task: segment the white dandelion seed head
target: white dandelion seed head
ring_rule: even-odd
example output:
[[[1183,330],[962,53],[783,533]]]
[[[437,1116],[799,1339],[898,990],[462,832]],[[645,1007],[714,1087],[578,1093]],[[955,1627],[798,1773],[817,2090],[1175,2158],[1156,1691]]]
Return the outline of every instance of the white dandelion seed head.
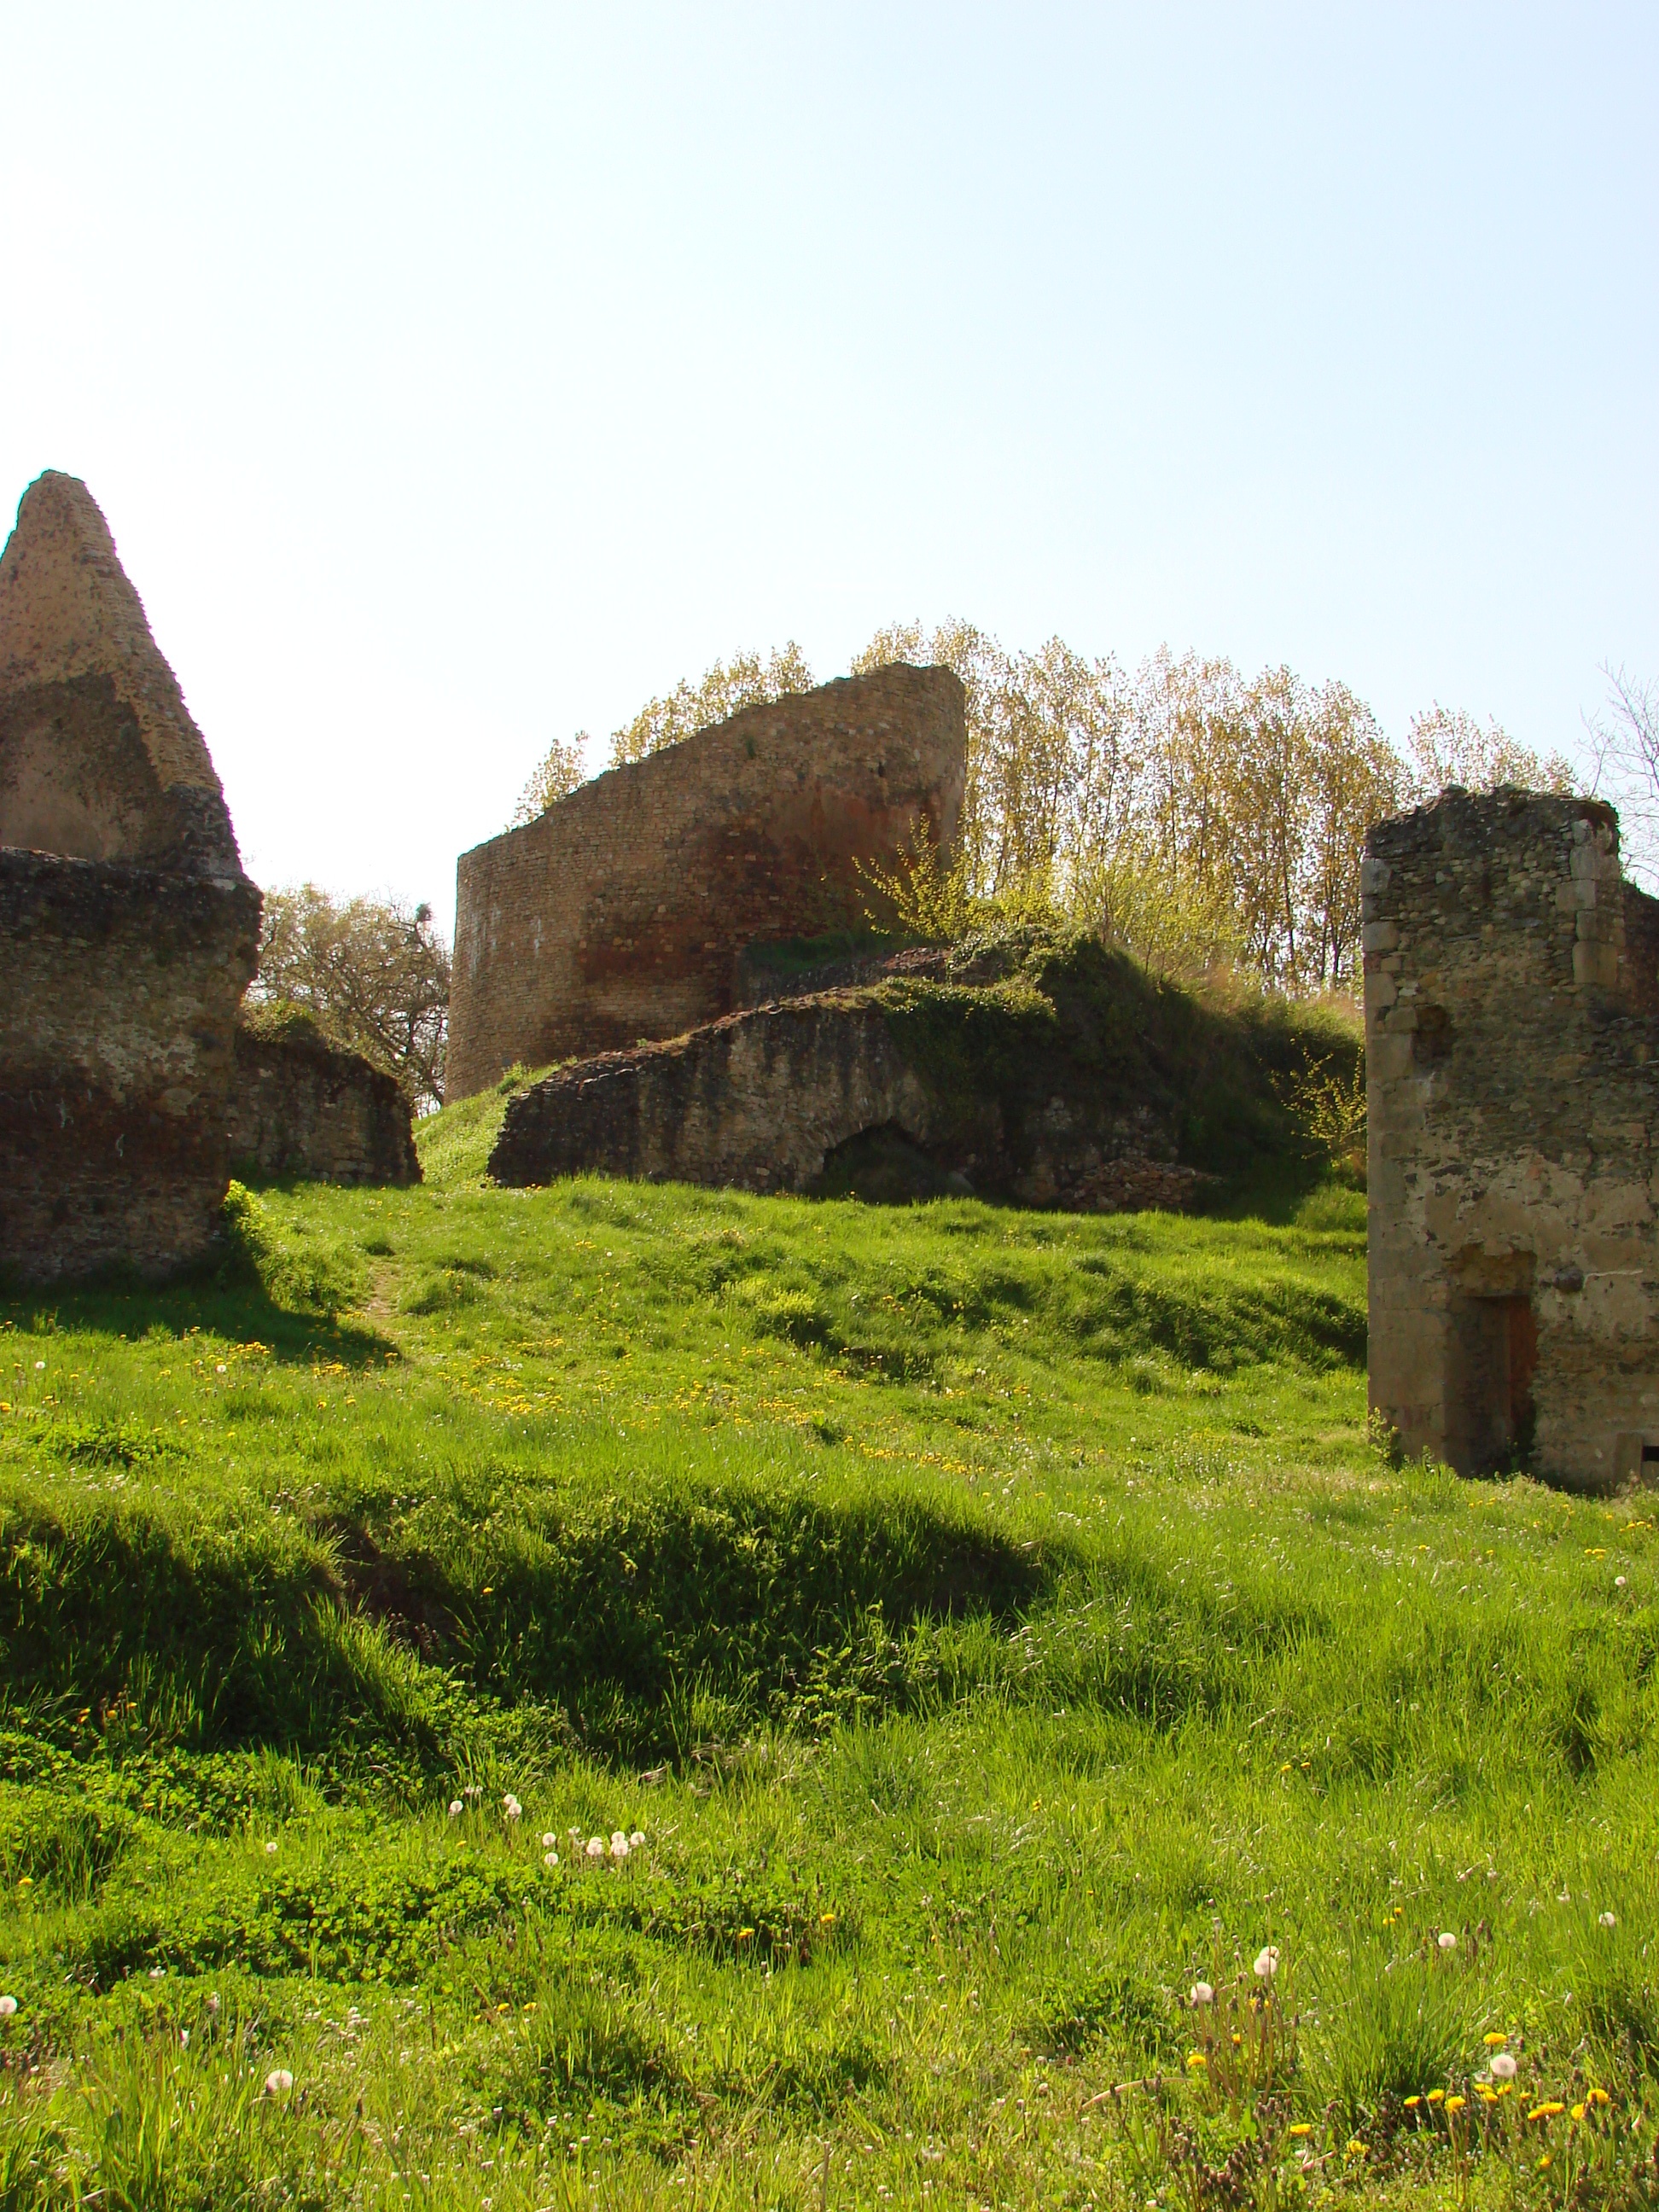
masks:
[[[508,1821],[515,1821],[521,1816],[522,1808],[519,1800],[509,1792],[503,1796],[502,1802],[504,1815]]]
[[[550,1831],[543,1833],[541,1842],[544,1850],[550,1850],[556,1846],[558,1838],[554,1832]]]
[[[221,1362],[216,1364],[216,1371],[220,1374],[225,1374],[228,1370],[228,1363]]]
[[[481,1784],[473,1784],[464,1786],[463,1796],[470,1800],[477,1798],[482,1793]]]
[[[293,2088],[293,2075],[289,2069],[277,2068],[271,2070],[265,2078],[264,2087],[266,2095],[274,2097],[287,2094]]]
[[[573,1826],[567,1829],[567,1838],[572,1844],[580,1844],[583,1842],[582,1832],[579,1827]]]
[[[629,1856],[629,1847],[626,1837],[619,1833],[612,1838],[610,1847],[610,1853],[612,1860],[620,1863]]]
[[[158,1979],[164,1978],[166,1969],[161,1966],[156,1966],[149,1970],[149,1978]]]
[[[18,2002],[15,1996],[9,1994],[0,1995],[0,2017],[9,2018],[14,2016],[18,2009]]]
[[[44,1359],[38,1359],[34,1364],[35,1371],[44,1371],[46,1364]]]
[[[275,1839],[266,1840],[264,1848],[266,1855],[275,1855],[279,1846]]]
[[[628,1842],[628,1837],[625,1832],[618,1830],[611,1832],[610,1840],[613,1848],[619,1843],[625,1845]]]
[[[1194,1984],[1190,1992],[1190,2002],[1194,2007],[1209,2006],[1214,2002],[1214,1992],[1212,1985],[1205,1981],[1199,1981]]]
[[[1623,1589],[1627,1586],[1627,1577],[1621,1574],[1614,1577],[1614,1588]]]
[[[630,1833],[628,1838],[630,1850],[636,1850],[645,1846],[647,1839],[644,1831],[635,1830]]]
[[[595,1836],[589,1838],[586,1845],[586,1855],[591,1859],[598,1859],[605,1855],[606,1846],[602,1838]]]
[[[1494,2054],[1490,2063],[1490,2071],[1494,2079],[1510,2081],[1515,2079],[1518,2069],[1516,2057],[1506,2051],[1499,2051]]]
[[[449,1802],[447,1809],[449,1817],[453,1819],[458,1817],[462,1814],[464,1808],[463,1801],[458,1798]]]
[[[210,2016],[216,2016],[221,2008],[221,2001],[217,1992],[209,1994],[205,2001],[205,2009]]]
[[[1617,1924],[1616,1915],[1611,1911],[1604,1911],[1599,1917],[1599,1924],[1605,1929],[1612,1929]]]
[[[560,1863],[558,1853],[554,1850],[549,1850],[544,1853],[544,1863],[550,1869],[556,1869]]]
[[[1450,1931],[1442,1931],[1437,1938],[1438,1948],[1443,1952],[1449,1952],[1455,1949],[1457,1946],[1457,1936]]]
[[[1263,1948],[1255,1960],[1253,1971],[1258,1978],[1271,1980],[1276,1973],[1279,1961],[1279,1952],[1277,1947],[1269,1945]]]

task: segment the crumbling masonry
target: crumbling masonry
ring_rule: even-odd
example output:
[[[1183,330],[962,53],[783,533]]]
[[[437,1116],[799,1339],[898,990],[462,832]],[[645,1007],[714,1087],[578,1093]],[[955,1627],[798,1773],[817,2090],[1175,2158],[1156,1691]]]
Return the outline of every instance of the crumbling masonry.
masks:
[[[1621,878],[1617,817],[1606,805],[1503,790],[1477,798],[1453,788],[1431,805],[1371,831],[1364,872],[1369,1128],[1370,1401],[1413,1455],[1425,1449],[1467,1474],[1517,1464],[1579,1488],[1608,1489],[1659,1462],[1659,904]]]
[[[157,1276],[201,1257],[211,1244],[228,1178],[227,1103],[233,1080],[234,1013],[255,965],[261,895],[243,873],[228,815],[207,750],[118,559],[104,517],[77,479],[48,471],[27,489],[0,562],[0,1273],[35,1282],[82,1275],[116,1263]]]
[[[447,1091],[453,1101],[486,1087],[515,1062],[532,1066],[676,1036],[732,1011],[738,960],[750,945],[816,935],[858,920],[865,896],[858,864],[893,863],[921,830],[945,850],[953,843],[965,776],[964,703],[961,684],[949,670],[894,665],[749,709],[639,763],[600,775],[529,823],[460,856]]]

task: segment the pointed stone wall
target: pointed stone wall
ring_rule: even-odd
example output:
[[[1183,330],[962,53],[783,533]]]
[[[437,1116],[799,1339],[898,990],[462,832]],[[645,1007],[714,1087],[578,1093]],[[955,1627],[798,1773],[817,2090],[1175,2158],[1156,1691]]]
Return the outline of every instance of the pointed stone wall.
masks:
[[[260,895],[244,873],[212,760],[119,562],[106,521],[83,483],[52,471],[28,487],[0,562],[0,1275],[27,1282],[75,1279],[115,1266],[161,1277],[210,1252],[228,1176],[228,1105],[233,1080],[234,1014],[256,963]]]

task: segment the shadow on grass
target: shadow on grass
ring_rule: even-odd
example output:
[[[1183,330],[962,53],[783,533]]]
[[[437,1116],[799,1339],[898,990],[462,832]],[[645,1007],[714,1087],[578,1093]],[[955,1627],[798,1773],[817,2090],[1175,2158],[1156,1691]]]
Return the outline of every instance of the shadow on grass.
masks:
[[[21,1334],[46,1334],[62,1331],[138,1340],[157,1330],[179,1339],[193,1329],[240,1343],[260,1342],[280,1361],[305,1364],[319,1356],[350,1367],[380,1362],[396,1349],[390,1340],[358,1318],[275,1298],[258,1278],[227,1280],[222,1268],[155,1285],[112,1275],[92,1282],[29,1290],[0,1287],[0,1328],[9,1324]]]

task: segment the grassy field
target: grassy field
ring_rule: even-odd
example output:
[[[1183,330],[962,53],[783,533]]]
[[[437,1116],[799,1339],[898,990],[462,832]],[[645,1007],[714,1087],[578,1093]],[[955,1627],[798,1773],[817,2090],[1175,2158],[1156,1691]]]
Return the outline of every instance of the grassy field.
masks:
[[[420,1190],[233,1194],[238,1254],[218,1279],[163,1292],[73,1294],[0,1306],[0,2212],[23,2206],[1063,2206],[1653,2203],[1659,2043],[1655,1498],[1591,1502],[1389,1464],[1364,1426],[1364,1202],[1332,1187],[1264,1221],[1062,1218],[950,1200],[905,1211],[581,1182],[538,1193],[483,1186],[495,1095],[428,1123]]]

